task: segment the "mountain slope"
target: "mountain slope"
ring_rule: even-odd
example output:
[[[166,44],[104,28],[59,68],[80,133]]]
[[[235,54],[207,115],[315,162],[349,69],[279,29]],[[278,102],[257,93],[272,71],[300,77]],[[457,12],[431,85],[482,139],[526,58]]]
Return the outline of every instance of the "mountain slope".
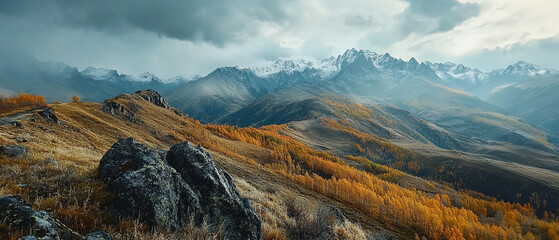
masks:
[[[416,162],[414,154],[383,139],[360,133],[345,125],[342,118],[363,120],[366,115],[376,116],[366,109],[356,106],[347,109],[333,100],[341,100],[330,95],[324,102],[338,113],[340,124],[321,118],[309,121],[321,121],[327,125],[311,124],[312,127],[327,126],[322,133],[334,135],[331,140],[344,142],[347,147],[347,138],[366,149],[370,159],[353,156],[335,155],[330,152],[313,150],[298,140],[289,126],[267,126],[259,129],[234,127],[221,125],[202,125],[193,119],[178,115],[172,110],[153,104],[159,100],[144,97],[139,94],[121,94],[102,103],[79,102],[50,104],[61,123],[49,122],[35,113],[20,121],[24,128],[11,125],[0,126],[0,145],[17,144],[19,137],[29,135],[23,144],[31,153],[30,157],[20,160],[0,155],[1,194],[19,194],[36,203],[37,208],[51,212],[55,217],[83,234],[101,228],[121,237],[138,238],[150,233],[141,225],[133,225],[138,219],[124,219],[111,214],[111,196],[100,181],[96,168],[103,153],[118,139],[132,137],[152,147],[165,149],[174,144],[186,140],[202,145],[210,152],[217,163],[231,173],[241,194],[249,198],[264,224],[263,235],[269,238],[292,236],[294,229],[309,231],[317,227],[291,215],[288,209],[294,204],[289,197],[295,195],[303,202],[315,202],[331,209],[334,205],[348,220],[332,225],[336,232],[346,233],[341,238],[357,237],[362,239],[366,233],[370,238],[413,239],[416,235],[436,239],[470,235],[479,238],[496,238],[505,234],[519,238],[531,233],[543,239],[559,230],[558,223],[538,219],[529,206],[501,202],[476,194],[471,195],[388,168],[372,161],[381,160],[388,164],[403,161]],[[305,141],[316,142],[311,135],[306,135]],[[515,217],[504,220],[501,215]],[[309,204],[297,207],[312,208]],[[359,223],[364,229],[357,227],[354,223]],[[416,169],[412,163],[409,168]]]
[[[360,152],[363,147],[354,148],[352,144],[361,141],[351,134],[355,131],[385,139],[414,151],[421,166],[421,171],[408,169],[408,163],[398,163],[397,168],[425,177],[434,177],[442,181],[460,184],[460,186],[509,201],[518,200],[529,203],[530,197],[517,198],[517,193],[522,192],[528,196],[535,194],[541,197],[548,194],[559,197],[559,185],[553,182],[559,177],[559,165],[557,153],[534,140],[528,141],[522,136],[510,137],[506,134],[521,132],[522,126],[528,127],[527,132],[542,133],[517,120],[494,113],[481,111],[473,108],[466,112],[464,107],[455,107],[455,116],[441,114],[442,122],[453,126],[441,126],[425,121],[411,113],[391,105],[385,105],[372,102],[367,98],[349,98],[318,90],[315,86],[298,85],[266,96],[250,104],[246,107],[222,119],[223,123],[239,126],[260,126],[272,124],[288,124],[292,130],[287,134],[318,150],[332,151],[340,155],[357,155],[368,156],[366,152]],[[451,174],[441,174],[436,171],[441,168],[452,169]],[[515,183],[506,188],[499,187],[505,183]],[[539,189],[535,192],[524,192],[526,189]],[[540,214],[547,207],[538,206]],[[379,161],[383,164],[397,164],[391,161],[386,162]],[[434,111],[424,109],[427,114]],[[490,183],[482,179],[493,179]],[[517,169],[527,169],[519,173]],[[451,93],[461,95],[465,93]],[[472,99],[469,95],[465,99]],[[496,126],[495,122],[502,124]]]
[[[122,239],[161,238],[166,235],[150,235],[150,229],[141,224],[141,220],[123,218],[111,214],[111,202],[113,198],[99,178],[97,167],[103,154],[119,139],[133,137],[140,142],[157,149],[167,149],[173,144],[188,140],[196,144],[202,144],[211,154],[217,163],[231,174],[242,195],[250,198],[251,203],[263,218],[263,235],[285,237],[288,224],[297,224],[298,220],[288,217],[285,209],[290,196],[294,196],[306,202],[319,206],[338,207],[349,220],[341,223],[351,227],[356,235],[363,230],[351,222],[358,222],[364,225],[366,234],[402,239],[408,237],[402,232],[386,229],[395,229],[355,209],[304,187],[274,171],[263,166],[272,159],[271,151],[262,147],[225,138],[188,118],[178,115],[173,111],[151,103],[138,94],[123,94],[102,103],[85,102],[49,104],[62,123],[58,124],[47,121],[35,113],[19,120],[25,128],[19,128],[10,124],[0,126],[0,147],[9,144],[21,144],[28,148],[31,153],[29,158],[21,159],[13,159],[0,153],[0,195],[19,194],[29,201],[34,202],[39,209],[48,211],[68,226],[82,234],[101,229],[108,231]],[[0,223],[0,237],[4,238],[5,226]],[[28,136],[24,143],[17,142],[21,136]],[[110,107],[117,107],[120,111],[109,111]],[[312,210],[314,206],[305,206]]]
[[[498,106],[515,115],[523,118],[540,128],[548,131],[554,135],[559,137],[559,106],[556,104],[559,100],[559,96],[557,93],[559,90],[559,75],[552,75],[550,76],[544,76],[504,88],[492,94],[488,101]]]
[[[261,76],[257,75],[252,70],[244,68],[228,67],[223,68],[219,68],[206,76],[195,81],[190,82],[172,91],[169,95],[169,101],[180,109],[203,122],[213,122],[247,105],[254,100],[259,98],[265,95],[291,86],[300,83],[314,82],[319,80],[322,75],[317,69],[305,69],[301,71],[289,70],[259,70],[268,73]]]
[[[376,104],[370,104],[368,108],[355,102],[356,100],[338,95],[322,90],[318,90],[314,85],[298,85],[294,87],[285,89],[258,99],[246,107],[223,118],[220,122],[237,126],[254,126],[258,127],[273,124],[283,124],[295,121],[300,121],[325,117],[332,119],[339,119],[350,122],[352,126],[364,132],[388,139],[405,139],[434,144],[443,148],[458,149],[462,148],[461,144],[452,138],[448,132],[414,116],[408,112],[389,105],[383,106]]]
[[[207,76],[187,84],[177,89],[171,93],[169,98],[172,104],[189,114],[204,122],[213,121],[218,118],[238,109],[256,98],[264,95],[270,92],[274,88],[269,82],[265,81],[247,69],[243,69],[229,67],[217,69]]]

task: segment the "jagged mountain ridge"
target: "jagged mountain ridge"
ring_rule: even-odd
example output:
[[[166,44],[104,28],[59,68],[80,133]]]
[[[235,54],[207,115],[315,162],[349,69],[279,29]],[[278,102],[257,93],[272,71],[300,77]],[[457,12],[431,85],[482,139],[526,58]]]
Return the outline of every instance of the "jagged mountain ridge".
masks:
[[[366,50],[349,49],[344,54],[319,61],[303,60],[304,59],[286,60],[282,59],[275,62],[270,66],[256,67],[248,68],[258,75],[263,77],[268,76],[282,72],[287,73],[302,72],[308,69],[313,69],[319,72],[323,78],[330,78],[337,74],[344,67],[354,62],[359,56],[363,56],[385,75],[395,78],[402,78],[406,76],[411,72],[416,71],[418,67],[422,67],[424,71],[430,72],[425,66],[429,67],[443,83],[455,88],[462,88],[466,90],[472,90],[472,87],[486,84],[494,79],[498,79],[511,78],[515,81],[525,80],[530,77],[541,75],[554,74],[559,73],[557,70],[542,68],[533,64],[522,61],[510,65],[505,68],[493,70],[489,72],[483,72],[475,68],[471,68],[460,64],[450,62],[442,63],[434,63],[427,61],[420,63],[413,57],[408,61],[392,57],[389,53],[380,54]]]
[[[260,85],[272,84],[277,88],[288,87],[296,83],[322,81],[326,81],[335,77],[344,68],[352,63],[361,56],[380,72],[383,77],[394,81],[398,81],[420,71],[431,80],[452,88],[462,89],[480,96],[504,87],[508,84],[516,84],[532,77],[559,73],[559,71],[551,69],[545,69],[526,62],[520,61],[503,69],[497,69],[490,72],[485,72],[459,64],[451,63],[432,63],[428,61],[420,63],[413,57],[408,61],[392,57],[389,53],[379,54],[366,50],[349,49],[344,53],[336,57],[331,57],[320,61],[299,59],[291,60],[281,59],[267,66],[244,68],[235,67],[226,69],[241,71],[250,71],[257,77],[265,80],[258,80]],[[180,76],[164,79],[147,72],[137,77],[125,74],[120,74],[115,70],[91,67],[85,69],[81,71],[62,63],[48,62],[41,62],[35,59],[28,59],[22,63],[14,63],[15,69],[5,65],[0,71],[0,76],[3,88],[16,93],[24,88],[18,88],[15,83],[28,82],[41,78],[59,84],[63,87],[69,87],[84,80],[108,81],[111,88],[127,88],[118,84],[124,82],[136,86],[139,82],[148,87],[152,87],[166,94],[167,85],[180,86],[186,85],[190,82],[202,78],[201,76],[188,77]],[[106,94],[102,97],[90,96],[85,92],[83,98],[99,101],[109,97],[115,94]],[[48,92],[46,98],[53,99],[52,94]],[[37,93],[42,95],[45,90],[38,89]],[[207,78],[220,69],[217,69],[205,77]]]

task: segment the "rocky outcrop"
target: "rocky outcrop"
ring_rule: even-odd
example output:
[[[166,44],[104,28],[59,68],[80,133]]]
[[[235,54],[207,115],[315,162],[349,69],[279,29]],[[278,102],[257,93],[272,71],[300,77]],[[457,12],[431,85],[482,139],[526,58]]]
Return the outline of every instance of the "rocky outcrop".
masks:
[[[176,230],[184,222],[188,220],[188,210],[197,211],[201,209],[197,197],[176,171],[164,162],[165,152],[154,150],[136,142],[132,137],[115,143],[107,153],[102,157],[99,167],[100,172],[109,189],[116,193],[114,208],[122,215],[140,218],[152,226],[163,228],[170,230]]]
[[[53,122],[57,124],[61,123],[55,114],[53,109],[52,108],[48,108],[37,112],[42,118],[49,122]]]
[[[125,115],[129,114],[128,110],[122,105],[116,102],[112,101],[106,101],[102,104],[101,109],[102,111],[113,116],[124,115]]]
[[[12,158],[23,158],[28,156],[29,155],[29,151],[25,146],[19,145],[3,145],[5,146],[0,146],[0,154],[2,154]]]
[[[82,239],[82,237],[54,219],[48,214],[42,211],[37,211],[27,204],[23,200],[20,196],[7,196],[3,197],[0,197],[0,223],[2,223],[9,227],[13,231],[20,231],[30,235],[25,237],[23,239]]]
[[[139,96],[155,105],[174,111],[177,115],[182,115],[182,113],[177,109],[173,107],[171,107],[167,100],[168,99],[163,98],[157,91],[150,89],[146,89],[148,90],[144,90],[138,91],[134,94],[138,96]]]
[[[136,91],[135,95],[139,96],[148,101],[158,106],[169,109],[171,107],[166,99],[161,96],[158,92],[152,89],[148,89],[146,90]]]
[[[123,117],[124,118],[130,121],[135,123],[139,123],[140,121],[136,116],[135,118],[134,112],[138,110],[135,107],[134,109],[129,111],[128,109],[119,103],[116,102],[111,100],[106,100],[101,106],[101,111],[102,111],[113,116]]]
[[[209,154],[200,146],[193,148],[188,141],[173,146],[167,154],[167,161],[181,176],[184,181],[189,184],[199,197],[203,209],[205,210],[204,214],[210,222],[217,223],[223,223],[224,233],[226,239],[261,239],[260,233],[261,223],[256,213],[246,198],[241,197],[236,188],[230,175],[222,169],[217,167]]]
[[[261,223],[247,199],[241,197],[233,183],[231,176],[221,169],[215,166],[209,154],[200,147],[194,148],[187,142],[173,146],[168,153],[152,149],[137,142],[131,138],[127,138],[115,143],[102,159],[99,168],[101,174],[109,189],[117,194],[113,209],[126,216],[138,217],[152,226],[175,230],[191,219],[195,219],[197,223],[204,219],[214,226],[223,225],[225,239],[261,239]]]

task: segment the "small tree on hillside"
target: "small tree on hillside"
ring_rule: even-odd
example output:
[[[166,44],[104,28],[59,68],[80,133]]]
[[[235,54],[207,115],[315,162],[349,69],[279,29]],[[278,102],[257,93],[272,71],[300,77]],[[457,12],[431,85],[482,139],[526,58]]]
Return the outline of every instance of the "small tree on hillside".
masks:
[[[73,103],[77,103],[80,102],[80,97],[74,95],[73,97],[72,95],[72,101]]]

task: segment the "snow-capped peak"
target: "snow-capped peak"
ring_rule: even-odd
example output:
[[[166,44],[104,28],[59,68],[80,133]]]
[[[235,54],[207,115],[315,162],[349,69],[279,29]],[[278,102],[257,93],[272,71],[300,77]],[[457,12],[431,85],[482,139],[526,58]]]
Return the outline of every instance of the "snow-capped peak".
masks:
[[[378,54],[369,50],[359,50],[359,51],[353,48],[348,50],[343,54],[338,56],[336,60],[336,64],[340,67],[342,67],[352,63],[361,55],[371,62],[374,66],[378,68],[382,68],[383,62],[386,62],[388,60],[393,59],[389,54],[381,55]]]
[[[184,83],[197,80],[198,79],[202,77],[203,76],[197,75],[188,76],[182,75],[178,75],[174,77],[173,77],[163,80],[162,81],[166,83]]]
[[[152,81],[157,81],[161,82],[160,78],[159,78],[153,74],[149,72],[146,72],[141,74],[137,77],[138,82],[139,81],[143,81],[147,82]]]
[[[190,76],[178,75],[174,77],[168,78],[160,78],[156,76],[156,75],[149,72],[146,72],[141,74],[137,77],[132,77],[132,80],[136,81],[147,82],[154,81],[167,84],[176,83],[184,83],[199,79],[201,77],[197,75]]]
[[[80,72],[83,76],[86,76],[92,78],[90,79],[99,80],[109,80],[114,77],[115,77],[119,76],[116,70],[101,68],[89,67]]]
[[[280,59],[275,62],[270,66],[254,67],[250,69],[257,75],[261,77],[267,76],[273,74],[283,71],[288,73],[292,73],[296,71],[303,71],[308,68],[312,68],[317,65],[315,61],[300,59],[289,60],[285,59]]]
[[[380,54],[367,50],[358,50],[353,48],[345,51],[343,54],[320,61],[303,59],[282,59],[275,62],[270,65],[261,67],[252,67],[248,70],[261,77],[266,77],[281,72],[289,74],[296,72],[303,72],[308,69],[316,70],[319,76],[325,79],[335,76],[338,73],[345,67],[353,63],[358,59],[371,62],[374,67],[378,69],[383,76],[396,80],[403,79],[411,74],[419,74],[427,76],[432,76],[452,85],[453,86],[471,86],[499,76],[511,74],[513,78],[523,78],[531,76],[549,74],[559,74],[559,72],[551,69],[544,69],[527,62],[521,61],[504,69],[499,69],[489,73],[483,72],[475,68],[471,68],[463,65],[449,62],[443,63],[432,63],[427,61],[421,63],[412,57],[407,61],[393,57],[389,54]]]
[[[548,70],[541,68],[540,67],[530,63],[523,61],[519,61],[513,65],[509,65],[503,72],[505,74],[515,74],[532,76],[541,75],[549,73]]]
[[[475,68],[470,68],[463,65],[449,62],[443,63],[437,63],[425,62],[425,64],[432,68],[439,77],[440,78],[445,81],[452,81],[452,79],[456,79],[465,81],[470,82],[475,84],[477,82],[482,81],[487,78],[488,74],[484,73],[479,70]]]
[[[323,77],[327,77],[331,75],[338,70],[336,63],[336,59],[333,57],[320,61],[308,59],[281,59],[268,66],[252,67],[249,68],[252,72],[258,76],[262,77],[266,77],[276,73],[283,72],[289,74],[296,72],[302,72],[308,69],[314,69],[319,71]]]
[[[353,48],[347,50],[342,54],[335,57],[328,58],[320,61],[303,59],[291,60],[282,59],[275,62],[271,66],[255,67],[248,68],[253,72],[260,77],[265,77],[280,72],[284,72],[290,74],[294,72],[302,72],[306,69],[316,69],[322,77],[326,78],[334,76],[337,73],[343,68],[353,63],[357,58],[363,58],[372,63],[372,65],[379,69],[388,69],[397,71],[416,70],[420,64],[412,57],[409,62],[394,58],[387,53],[385,54],[380,54],[367,50],[357,50]]]

